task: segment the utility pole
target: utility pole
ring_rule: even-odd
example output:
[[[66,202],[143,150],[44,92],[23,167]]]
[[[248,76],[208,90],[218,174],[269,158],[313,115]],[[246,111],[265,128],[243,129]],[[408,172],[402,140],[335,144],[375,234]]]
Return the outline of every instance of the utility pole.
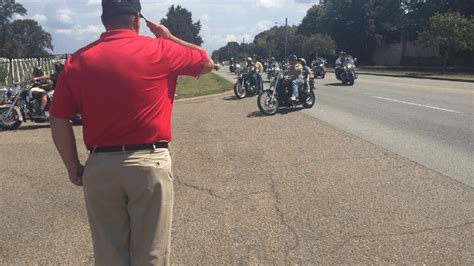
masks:
[[[288,59],[287,58],[287,54],[288,42],[288,18],[286,18],[285,21],[285,31],[286,29],[285,36],[285,47],[284,60]]]

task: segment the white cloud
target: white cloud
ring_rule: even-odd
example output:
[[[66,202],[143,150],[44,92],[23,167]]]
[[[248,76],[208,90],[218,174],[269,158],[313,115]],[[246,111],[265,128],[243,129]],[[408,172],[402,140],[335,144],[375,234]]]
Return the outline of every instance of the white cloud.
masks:
[[[85,27],[84,27],[80,25],[77,25],[70,29],[58,29],[54,32],[61,35],[66,35],[76,40],[93,39],[97,39],[102,31],[101,28],[95,25],[89,25]]]
[[[36,14],[31,17],[32,19],[37,21],[39,22],[43,22],[47,21],[47,17],[44,15],[40,14]]]
[[[258,0],[257,5],[264,8],[272,8],[281,7],[283,4],[284,0]]]
[[[199,20],[203,22],[207,22],[211,19],[210,15],[206,14],[204,14],[200,16],[199,19]]]
[[[152,21],[159,22],[166,14],[171,5],[180,5],[192,13],[194,21],[201,20],[202,26],[201,35],[204,41],[203,47],[210,52],[223,46],[229,41],[236,41],[240,43],[245,38],[245,42],[251,42],[257,33],[275,26],[274,22],[278,22],[283,25],[287,16],[290,25],[298,25],[308,9],[313,4],[319,2],[315,0],[242,0],[238,1],[208,0],[203,1],[187,0],[141,0],[142,8],[145,16]],[[24,18],[34,18],[46,30],[52,34],[55,53],[71,53],[95,39],[103,29],[100,19],[102,11],[100,4],[103,0],[17,0],[31,13]],[[149,34],[148,30],[143,25],[142,34]]]
[[[88,0],[87,5],[97,5],[101,3],[101,0]]]
[[[74,14],[75,13],[71,10],[67,8],[63,9],[61,9],[57,10],[57,17],[60,21],[68,24],[72,24],[73,22],[72,17]]]

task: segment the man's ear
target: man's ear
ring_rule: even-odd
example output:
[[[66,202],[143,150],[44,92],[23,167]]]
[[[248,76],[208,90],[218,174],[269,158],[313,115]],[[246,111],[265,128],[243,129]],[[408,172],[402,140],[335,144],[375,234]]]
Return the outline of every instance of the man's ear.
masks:
[[[137,14],[135,14],[133,22],[133,27],[136,31],[138,34],[140,31],[140,16],[138,12]]]

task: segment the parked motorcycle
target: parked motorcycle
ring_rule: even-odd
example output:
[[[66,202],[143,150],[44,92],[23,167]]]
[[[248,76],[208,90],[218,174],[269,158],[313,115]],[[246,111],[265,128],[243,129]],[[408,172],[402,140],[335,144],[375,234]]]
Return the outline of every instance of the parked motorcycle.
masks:
[[[26,83],[12,87],[5,88],[0,96],[0,127],[5,130],[15,130],[24,122],[28,120],[37,123],[47,123],[49,120],[49,113],[48,111],[52,103],[54,91],[47,92],[48,103],[45,109],[45,116],[38,115],[41,103],[41,99],[33,95],[31,89],[38,87],[39,84],[35,82],[34,84]],[[78,114],[75,119],[70,121],[74,124],[82,124],[82,117]]]
[[[260,84],[252,84],[252,76],[253,76],[255,72],[253,70],[249,68],[245,68],[239,75],[238,79],[234,86],[234,92],[237,98],[242,99],[244,98],[248,95],[254,95],[259,93],[263,87],[263,83],[260,77]]]
[[[304,87],[300,89],[299,93],[299,97],[295,102],[290,99],[292,92],[292,87],[291,80],[283,75],[280,71],[276,77],[272,80],[270,88],[266,90],[264,90],[259,94],[257,102],[259,110],[266,115],[274,115],[280,107],[293,107],[301,105],[305,108],[312,108],[314,105],[316,100],[315,93],[315,87],[314,78],[310,78],[309,83],[305,82]]]
[[[353,59],[352,56],[345,56],[344,58],[340,58],[340,62],[336,64],[335,71],[336,78],[341,81],[344,84],[354,85],[354,81],[358,78],[358,73],[357,75],[355,63],[357,62],[357,58]]]
[[[315,78],[321,77],[319,78],[323,79],[325,78],[326,71],[325,66],[327,62],[324,58],[322,58],[318,57],[314,62],[312,66],[313,68],[312,70]]]

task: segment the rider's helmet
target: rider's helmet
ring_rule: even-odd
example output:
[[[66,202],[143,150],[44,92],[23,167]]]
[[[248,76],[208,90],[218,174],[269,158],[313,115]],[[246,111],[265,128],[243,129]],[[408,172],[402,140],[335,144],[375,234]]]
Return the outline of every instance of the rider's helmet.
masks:
[[[33,77],[39,77],[44,76],[44,73],[40,66],[36,66],[38,67],[34,67],[33,70]]]
[[[246,61],[251,63],[253,61],[251,57],[248,57]]]
[[[275,61],[275,57],[271,57],[270,61],[271,59],[271,61]]]
[[[298,61],[304,66],[306,66],[306,60],[303,58],[299,58]]]
[[[290,55],[288,59],[288,60],[291,64],[291,62],[297,60],[297,56],[295,55]]]

